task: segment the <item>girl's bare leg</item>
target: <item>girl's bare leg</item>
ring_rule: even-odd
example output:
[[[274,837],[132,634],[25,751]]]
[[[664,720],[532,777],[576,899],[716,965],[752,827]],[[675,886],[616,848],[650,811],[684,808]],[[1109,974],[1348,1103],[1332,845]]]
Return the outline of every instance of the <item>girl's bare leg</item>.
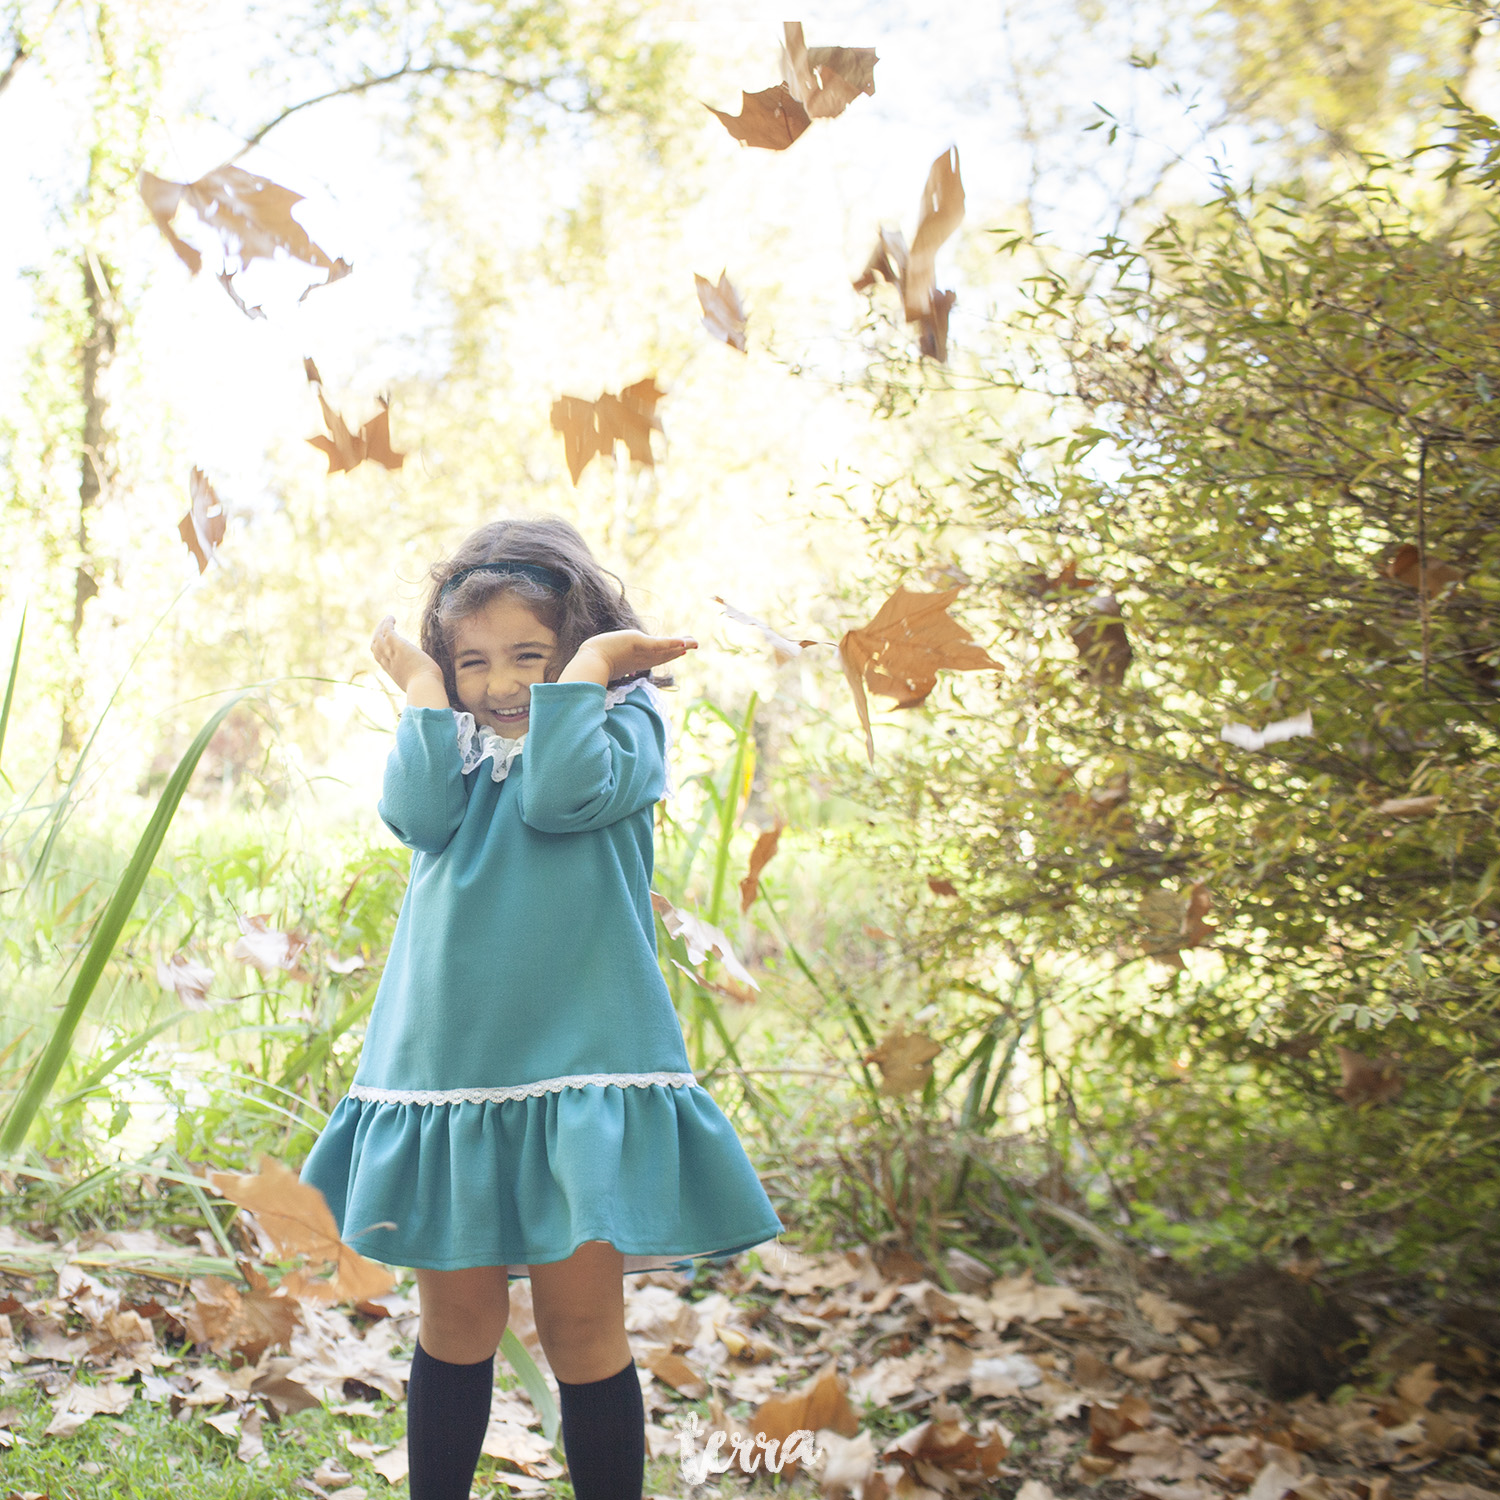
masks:
[[[566,1261],[530,1266],[536,1328],[551,1367],[559,1380],[576,1385],[603,1380],[623,1370],[632,1357],[624,1325],[623,1256],[605,1240],[584,1243]]]
[[[420,1344],[431,1357],[453,1364],[476,1364],[494,1355],[507,1324],[509,1309],[507,1275],[505,1267],[480,1267],[446,1271],[417,1269],[415,1273],[420,1293]]]

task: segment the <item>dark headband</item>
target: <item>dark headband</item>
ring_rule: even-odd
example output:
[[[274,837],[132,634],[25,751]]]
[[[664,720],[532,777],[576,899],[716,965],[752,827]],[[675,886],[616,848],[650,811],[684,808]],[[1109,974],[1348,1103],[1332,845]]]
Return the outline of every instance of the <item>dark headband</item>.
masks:
[[[491,563],[483,563],[459,570],[448,578],[441,587],[439,598],[445,597],[463,580],[476,573],[487,572],[503,574],[519,574],[558,594],[566,593],[570,585],[568,577],[559,571],[542,565],[516,561],[502,561]]]

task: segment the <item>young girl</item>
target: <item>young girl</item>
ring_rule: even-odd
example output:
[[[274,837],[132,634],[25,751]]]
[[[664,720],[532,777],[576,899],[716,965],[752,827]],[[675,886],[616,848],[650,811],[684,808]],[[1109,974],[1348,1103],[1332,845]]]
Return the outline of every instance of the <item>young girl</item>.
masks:
[[[624,1325],[623,1275],[699,1256],[733,1253],[776,1236],[781,1226],[731,1126],[693,1076],[657,956],[652,908],[653,808],[665,791],[665,725],[650,671],[697,646],[691,638],[650,636],[568,523],[551,518],[491,522],[434,569],[417,646],[382,620],[371,648],[406,697],[378,813],[413,854],[409,880],[353,1085],[314,1147],[301,1175],[323,1192],[347,1242],[380,1261],[416,1268],[422,1318],[407,1391],[411,1500],[466,1500],[488,1421],[494,1356],[508,1317],[507,1276],[530,1275],[537,1331],[559,1385],[564,1447],[577,1500],[640,1500],[644,1459],[644,1410]]]

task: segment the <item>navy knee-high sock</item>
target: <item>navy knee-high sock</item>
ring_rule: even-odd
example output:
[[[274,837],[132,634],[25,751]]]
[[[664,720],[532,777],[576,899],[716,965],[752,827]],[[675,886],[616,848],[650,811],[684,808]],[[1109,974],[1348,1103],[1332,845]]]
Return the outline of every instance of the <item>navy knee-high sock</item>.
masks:
[[[591,1383],[571,1384],[559,1380],[561,1427],[569,1472],[576,1500],[642,1500],[645,1454],[645,1416],[638,1374],[633,1360],[613,1376]]]
[[[409,1489],[411,1500],[469,1500],[471,1482],[486,1432],[491,1404],[494,1369],[494,1356],[475,1364],[453,1364],[432,1357],[417,1342],[407,1388],[407,1435],[410,1470]]]

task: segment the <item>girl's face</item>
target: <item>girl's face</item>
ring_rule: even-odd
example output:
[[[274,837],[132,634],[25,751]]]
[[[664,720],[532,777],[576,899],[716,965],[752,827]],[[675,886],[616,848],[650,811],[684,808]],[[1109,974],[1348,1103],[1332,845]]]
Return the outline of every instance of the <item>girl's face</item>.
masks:
[[[534,614],[528,604],[508,592],[492,599],[486,606],[460,619],[455,626],[453,653],[455,680],[462,707],[475,716],[477,725],[488,725],[502,735],[515,738],[527,731],[530,685],[543,682],[557,647],[557,635]]]

